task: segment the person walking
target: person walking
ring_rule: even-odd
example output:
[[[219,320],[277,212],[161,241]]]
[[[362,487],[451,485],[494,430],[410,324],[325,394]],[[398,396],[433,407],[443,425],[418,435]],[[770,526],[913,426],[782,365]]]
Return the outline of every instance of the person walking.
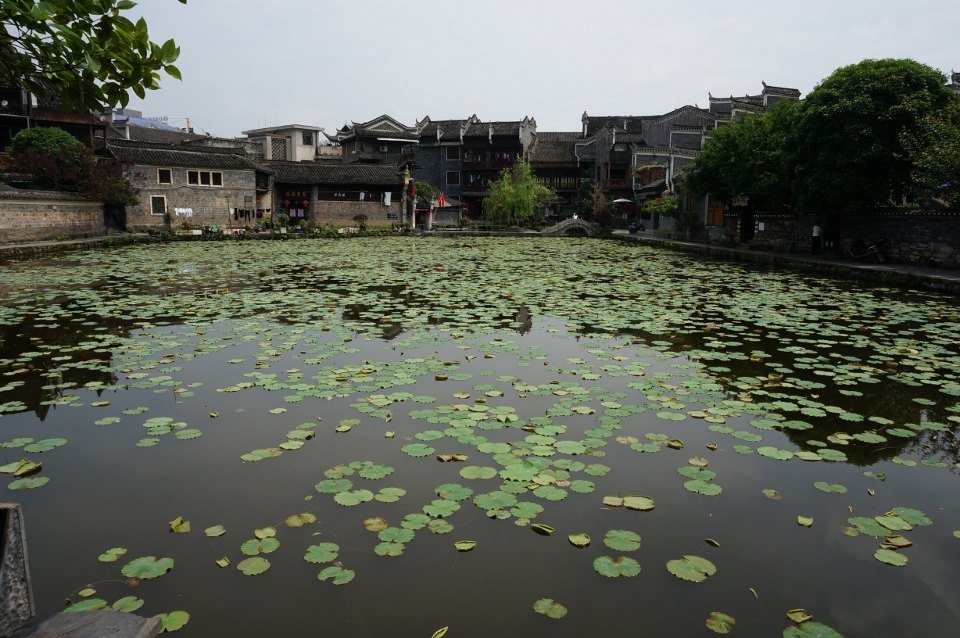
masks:
[[[812,236],[811,253],[817,255],[821,254],[822,248],[822,227],[819,220],[815,220],[812,230]]]

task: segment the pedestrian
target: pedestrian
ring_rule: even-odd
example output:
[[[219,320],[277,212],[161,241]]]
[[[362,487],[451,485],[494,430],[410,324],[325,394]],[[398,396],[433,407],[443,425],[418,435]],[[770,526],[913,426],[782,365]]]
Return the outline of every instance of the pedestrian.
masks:
[[[821,254],[822,246],[822,228],[820,224],[820,220],[815,220],[812,230],[812,236],[811,253],[817,255]]]

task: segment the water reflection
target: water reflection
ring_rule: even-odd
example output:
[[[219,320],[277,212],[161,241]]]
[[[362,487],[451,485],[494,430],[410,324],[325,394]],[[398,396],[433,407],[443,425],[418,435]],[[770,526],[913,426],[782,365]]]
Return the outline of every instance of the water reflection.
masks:
[[[127,250],[15,269],[0,307],[0,439],[66,437],[70,443],[42,456],[49,486],[15,492],[31,517],[38,601],[50,610],[87,581],[111,601],[126,593],[116,582],[118,567],[95,561],[104,548],[124,545],[134,555],[175,556],[176,570],[139,590],[151,614],[185,607],[193,617],[183,635],[214,635],[225,632],[302,635],[321,625],[357,635],[428,635],[441,625],[456,625],[457,636],[612,634],[696,635],[712,608],[738,617],[738,636],[780,635],[785,610],[805,606],[847,635],[931,635],[960,619],[949,576],[956,568],[949,530],[960,529],[960,514],[951,506],[956,489],[956,393],[960,333],[952,300],[705,262],[635,247],[588,241],[433,242],[400,240],[177,245]],[[553,537],[537,536],[511,512],[488,512],[468,498],[447,518],[452,533],[420,529],[401,557],[377,556],[378,537],[361,523],[379,515],[395,526],[438,498],[438,485],[467,485],[477,494],[502,491],[543,509],[536,520],[557,528]],[[880,516],[896,506],[923,509],[936,523],[904,532],[915,543],[902,570],[874,560],[878,539],[842,535],[849,516]],[[402,499],[347,506],[315,488],[330,469],[365,460],[392,468],[382,480],[350,474],[351,489],[403,488]],[[637,579],[606,580],[591,568],[600,555],[620,556],[601,541],[611,529],[634,530],[643,537]],[[321,540],[339,543],[342,563],[358,571],[357,581],[339,590],[317,581],[315,568],[301,559],[306,547]],[[234,570],[241,543],[265,526],[276,526],[280,543],[267,573],[247,579]],[[666,572],[666,562],[690,553],[711,557],[719,573],[695,589]],[[723,494],[709,498],[689,490],[684,472],[705,460]],[[651,513],[602,506],[602,497],[643,493],[657,502]],[[572,609],[569,618],[553,624],[530,611],[540,597],[554,597]],[[544,464],[529,482],[504,479],[498,473],[517,463]],[[315,527],[287,528],[285,517],[306,510],[318,517]],[[181,515],[193,521],[193,534],[169,534],[167,521]],[[565,536],[584,531],[595,539],[586,551],[570,547]],[[459,474],[468,465],[493,469],[492,479],[471,479]],[[464,537],[479,541],[474,553],[458,555],[451,542]],[[761,447],[808,456],[782,461],[760,455]],[[814,482],[842,484],[844,494],[818,492]],[[224,523],[229,534],[213,540],[200,531]],[[438,463],[436,454],[467,454],[463,463]],[[825,449],[843,452],[837,463],[813,455]],[[798,514],[816,519],[812,529],[796,525]],[[899,600],[878,616],[876,600]],[[221,555],[233,559],[229,570],[214,568]],[[385,599],[402,612],[380,615]],[[762,495],[768,487],[783,495],[777,502]],[[24,451],[3,448],[9,462]],[[240,460],[267,449],[261,461]]]

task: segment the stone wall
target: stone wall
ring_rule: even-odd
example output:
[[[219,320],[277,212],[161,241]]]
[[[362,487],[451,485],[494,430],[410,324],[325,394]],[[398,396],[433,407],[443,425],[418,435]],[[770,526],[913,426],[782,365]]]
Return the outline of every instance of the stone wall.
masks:
[[[173,215],[172,226],[175,231],[185,223],[192,228],[200,228],[214,224],[221,228],[234,226],[232,208],[254,209],[256,193],[255,172],[251,170],[200,169],[209,172],[216,172],[222,174],[222,186],[192,185],[188,183],[188,169],[175,167],[171,168],[171,184],[159,184],[157,177],[158,167],[137,165],[129,173],[131,180],[139,192],[139,203],[126,207],[128,231],[142,232],[163,229],[163,214],[153,214],[151,206],[151,197],[162,197],[167,210]],[[190,215],[175,215],[177,210],[190,209]]]
[[[960,269],[960,214],[889,213],[851,218],[843,222],[841,233],[841,243],[845,248],[853,244],[859,238],[866,242],[881,238],[888,239],[886,255],[894,262]]]
[[[315,203],[312,220],[315,225],[329,225],[353,227],[358,225],[353,219],[357,214],[365,214],[367,218],[367,225],[372,227],[377,226],[390,226],[402,222],[401,205],[396,192],[389,207],[377,201],[370,202],[346,201],[320,201]]]
[[[5,189],[0,191],[0,243],[16,243],[71,238],[102,236],[106,234],[102,203],[90,201],[65,193],[34,191],[14,191]]]

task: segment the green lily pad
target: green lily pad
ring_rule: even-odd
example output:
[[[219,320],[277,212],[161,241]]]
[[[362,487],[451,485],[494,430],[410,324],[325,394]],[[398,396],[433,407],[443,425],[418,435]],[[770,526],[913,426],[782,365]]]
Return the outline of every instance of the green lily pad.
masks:
[[[266,571],[270,568],[270,564],[268,560],[260,556],[253,556],[240,561],[237,565],[237,569],[245,575],[258,575]]]
[[[579,533],[577,534],[572,534],[568,536],[568,542],[575,547],[580,548],[584,548],[590,545],[591,541],[591,537],[585,533]]]
[[[340,547],[335,543],[329,542],[325,542],[309,546],[304,556],[304,560],[309,563],[319,564],[334,561],[339,555]]]
[[[706,627],[712,631],[719,634],[729,634],[732,630],[736,620],[731,616],[722,612],[716,611],[712,611],[705,622]]]
[[[353,581],[356,575],[354,571],[338,566],[330,566],[318,573],[318,580],[323,581],[329,581],[338,586],[346,584]]]
[[[88,598],[69,605],[62,611],[67,612],[84,612],[105,609],[109,605],[106,600],[99,598]]]
[[[533,606],[534,611],[538,613],[554,619],[559,619],[565,616],[568,612],[566,607],[552,599],[544,598],[536,601]]]
[[[602,556],[595,559],[593,563],[594,570],[601,575],[607,577],[633,577],[639,574],[641,570],[639,563],[633,559],[628,557],[621,557],[615,560],[607,556]]]
[[[609,530],[606,534],[603,541],[606,546],[615,550],[629,552],[640,548],[641,542],[641,537],[634,532],[627,530]]]
[[[115,601],[111,607],[115,610],[120,612],[129,613],[137,610],[144,605],[144,600],[136,597],[137,596],[126,596]]]
[[[158,558],[154,556],[144,556],[128,562],[120,571],[125,576],[130,578],[147,579],[152,579],[163,575],[173,569],[175,561],[171,558]]]
[[[690,555],[686,555],[681,559],[676,559],[672,560],[667,563],[667,568],[670,573],[681,579],[693,582],[701,582],[705,580],[716,573],[716,566],[710,561],[701,557]]]

